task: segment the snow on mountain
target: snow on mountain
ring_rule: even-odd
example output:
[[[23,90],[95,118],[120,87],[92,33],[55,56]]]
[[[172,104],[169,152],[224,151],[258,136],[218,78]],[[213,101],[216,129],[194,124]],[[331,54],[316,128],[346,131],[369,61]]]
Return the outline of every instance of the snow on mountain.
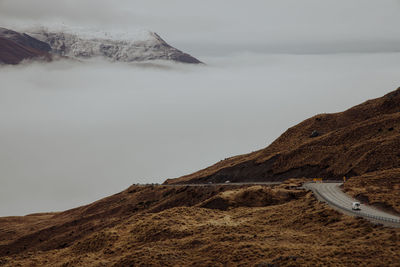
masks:
[[[64,29],[60,31],[52,31],[44,28],[28,31],[29,35],[43,42],[48,43],[51,47],[52,53],[72,58],[83,59],[87,59],[97,57],[104,57],[111,61],[129,62],[155,60],[169,60],[186,63],[192,63],[196,64],[201,63],[198,59],[171,46],[163,40],[160,36],[153,32],[143,31],[132,33],[123,33],[113,34],[95,31],[73,31]]]

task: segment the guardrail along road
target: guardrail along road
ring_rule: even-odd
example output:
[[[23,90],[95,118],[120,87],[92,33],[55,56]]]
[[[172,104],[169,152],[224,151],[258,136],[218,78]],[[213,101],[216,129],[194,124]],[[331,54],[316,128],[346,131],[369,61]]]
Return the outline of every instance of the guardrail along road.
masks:
[[[331,206],[336,209],[350,215],[363,217],[372,221],[384,224],[390,226],[400,227],[400,217],[385,212],[364,204],[361,204],[361,210],[352,210],[352,203],[358,201],[345,194],[339,187],[343,183],[305,183],[303,187],[312,191],[316,196],[320,200],[324,201]]]

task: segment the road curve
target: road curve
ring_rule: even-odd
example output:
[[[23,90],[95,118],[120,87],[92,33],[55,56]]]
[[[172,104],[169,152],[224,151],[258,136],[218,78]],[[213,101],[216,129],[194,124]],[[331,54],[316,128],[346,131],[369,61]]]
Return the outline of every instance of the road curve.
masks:
[[[282,183],[283,182],[227,182],[225,183],[215,183],[197,184],[160,184],[160,186],[193,186],[197,187],[208,186],[233,186],[252,185],[278,185]]]
[[[306,183],[302,186],[305,188],[311,190],[318,199],[325,202],[337,210],[344,213],[349,215],[362,217],[374,222],[380,223],[389,226],[400,227],[400,217],[390,214],[367,205],[361,203],[361,210],[359,211],[352,210],[352,202],[358,201],[343,193],[339,186],[343,183]]]
[[[340,188],[341,182],[315,183],[309,182],[303,184],[303,189],[311,190],[318,199],[325,202],[332,207],[337,210],[348,215],[362,217],[375,223],[379,223],[388,226],[400,228],[400,217],[390,214],[367,205],[361,204],[361,211],[352,210],[352,203],[358,201],[345,194]],[[275,185],[283,183],[281,182],[243,182],[233,183],[227,182],[229,183],[218,183],[196,184],[136,184],[139,186],[148,186],[150,185],[175,187],[180,186],[200,187],[211,186],[228,186],[259,185]]]

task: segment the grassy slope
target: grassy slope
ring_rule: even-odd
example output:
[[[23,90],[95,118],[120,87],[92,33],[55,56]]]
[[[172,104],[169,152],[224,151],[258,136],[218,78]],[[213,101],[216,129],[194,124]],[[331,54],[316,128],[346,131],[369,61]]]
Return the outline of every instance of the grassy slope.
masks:
[[[400,229],[393,229],[372,225],[365,221],[339,214],[323,204],[316,201],[312,195],[303,191],[286,189],[284,184],[273,188],[261,186],[236,188],[230,187],[193,188],[187,187],[172,188],[164,187],[132,187],[125,191],[87,206],[61,213],[37,215],[47,222],[47,226],[38,224],[39,219],[35,222],[29,217],[19,217],[19,226],[15,227],[10,218],[7,223],[4,218],[0,219],[0,229],[16,230],[16,237],[1,241],[3,245],[0,251],[0,264],[7,266],[68,266],[86,265],[91,266],[133,266],[141,264],[157,266],[188,265],[208,266],[274,264],[281,266],[351,265],[386,266],[395,266],[400,260]],[[21,247],[18,240],[25,240],[21,232],[30,236]],[[226,205],[216,205],[218,199]],[[32,225],[36,225],[38,229],[32,230]],[[13,251],[18,245],[21,249]],[[12,252],[6,255],[7,249]],[[42,241],[38,242],[41,235]]]
[[[360,175],[370,172],[400,168],[400,88],[382,97],[367,101],[344,112],[332,114],[321,114],[308,119],[289,129],[284,133],[267,148],[251,153],[230,158],[192,174],[175,179],[169,179],[165,183],[209,182],[207,181],[222,182],[226,180],[239,181],[282,180],[295,177],[309,177],[340,178]],[[319,132],[320,136],[311,138],[310,134],[315,130]]]
[[[383,171],[368,173],[361,176],[354,177],[344,184],[344,190],[349,194],[361,200],[361,201],[395,214],[400,215],[400,167],[395,169],[392,169]]]

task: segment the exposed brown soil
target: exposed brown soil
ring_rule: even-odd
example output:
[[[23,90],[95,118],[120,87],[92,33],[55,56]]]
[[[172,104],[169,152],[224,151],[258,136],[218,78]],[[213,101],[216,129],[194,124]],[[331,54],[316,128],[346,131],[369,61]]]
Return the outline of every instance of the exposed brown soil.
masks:
[[[51,56],[49,53],[27,46],[22,45],[14,41],[6,39],[7,38],[0,37],[0,64],[17,64],[24,60],[30,59],[37,58],[45,60],[51,60]]]
[[[400,88],[382,97],[367,101],[343,112],[332,114],[321,114],[308,119],[289,129],[270,145],[264,149],[251,153],[230,158],[219,162],[212,166],[189,175],[174,179],[169,179],[165,183],[169,184],[186,183],[221,182],[228,180],[233,182],[256,181],[272,181],[283,180],[288,178],[305,177],[311,178],[320,177],[327,179],[340,179],[344,176],[348,177],[357,176],[376,171],[390,170],[394,168],[400,168]]]
[[[340,214],[319,202],[309,193],[301,190],[291,189],[292,185],[286,184],[274,187],[258,186],[246,187],[221,186],[203,187],[143,187],[133,186],[122,192],[89,205],[60,213],[42,214],[20,217],[0,218],[1,239],[0,254],[0,265],[9,266],[184,266],[190,265],[203,266],[325,266],[329,265],[342,266],[358,265],[365,266],[396,266],[400,260],[400,229],[392,229],[377,225],[373,225],[366,221]],[[217,198],[225,205],[215,205]]]

